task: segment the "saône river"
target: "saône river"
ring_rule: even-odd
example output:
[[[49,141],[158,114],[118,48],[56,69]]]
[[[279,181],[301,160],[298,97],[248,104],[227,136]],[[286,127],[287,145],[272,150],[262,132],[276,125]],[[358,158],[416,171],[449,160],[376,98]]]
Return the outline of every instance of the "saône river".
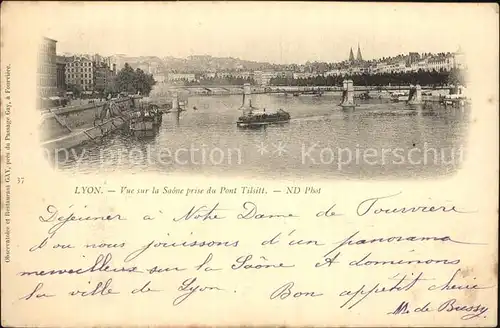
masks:
[[[76,148],[68,158],[57,163],[58,169],[71,173],[104,173],[118,170],[125,173],[156,172],[162,174],[193,174],[293,179],[298,178],[386,179],[434,177],[452,174],[458,170],[466,158],[466,145],[469,109],[447,108],[437,103],[413,108],[404,103],[392,103],[387,99],[356,100],[360,106],[353,110],[343,110],[340,106],[340,93],[326,93],[319,97],[305,95],[297,96],[278,94],[252,94],[252,105],[268,111],[281,108],[289,112],[292,118],[289,123],[256,129],[243,129],[236,126],[236,121],[241,114],[242,95],[190,96],[186,111],[179,113],[166,113],[157,133],[147,135],[134,135],[124,131],[118,131],[103,138],[101,142]]]

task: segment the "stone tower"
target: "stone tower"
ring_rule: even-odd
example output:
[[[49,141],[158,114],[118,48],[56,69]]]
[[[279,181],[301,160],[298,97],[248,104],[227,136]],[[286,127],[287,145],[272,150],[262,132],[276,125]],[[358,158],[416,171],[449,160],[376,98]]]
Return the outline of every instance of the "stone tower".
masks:
[[[173,93],[172,102],[172,110],[177,111],[179,110],[179,102],[178,93],[176,92]]]
[[[353,81],[351,80],[344,80],[343,83],[343,92],[342,101],[340,105],[341,106],[345,108],[353,108],[355,107],[354,98],[354,88]]]
[[[422,104],[422,90],[420,85],[418,84],[415,86],[410,85],[410,91],[408,100],[408,104],[418,105]]]
[[[245,83],[244,85],[243,100],[242,107],[241,105],[240,110],[242,110],[244,115],[250,114],[252,112],[251,95],[251,86],[249,83]]]
[[[358,46],[356,60],[359,62],[363,61],[363,58],[362,57],[360,47],[358,42]]]
[[[351,46],[350,52],[349,59],[350,62],[354,62],[355,58],[354,57],[353,51]]]

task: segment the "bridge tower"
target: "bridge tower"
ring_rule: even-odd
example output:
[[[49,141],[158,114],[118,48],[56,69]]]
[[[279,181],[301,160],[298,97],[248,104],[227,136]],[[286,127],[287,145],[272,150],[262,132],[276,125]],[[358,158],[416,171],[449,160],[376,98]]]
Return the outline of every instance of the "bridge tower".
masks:
[[[179,105],[178,92],[176,91],[174,91],[172,101],[172,110],[174,111],[178,111],[179,109]]]
[[[244,85],[243,92],[243,100],[242,105],[240,108],[243,112],[244,115],[251,113],[252,109],[253,109],[251,103],[251,86],[249,83],[245,83]]]
[[[409,94],[408,103],[409,104],[417,105],[422,104],[422,90],[420,85],[418,84],[415,86],[410,86],[410,90]]]
[[[344,80],[343,83],[343,92],[341,106],[347,108],[351,107],[351,108],[355,107],[354,98],[354,88],[353,81],[351,80]]]

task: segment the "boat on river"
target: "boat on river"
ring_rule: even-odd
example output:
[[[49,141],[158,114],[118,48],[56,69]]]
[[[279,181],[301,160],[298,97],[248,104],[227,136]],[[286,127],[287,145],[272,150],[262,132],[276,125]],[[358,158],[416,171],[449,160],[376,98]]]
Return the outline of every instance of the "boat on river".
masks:
[[[313,97],[319,97],[323,96],[323,91],[319,89],[318,90],[314,90],[312,94],[313,94]]]
[[[131,131],[152,131],[161,124],[162,120],[162,112],[159,107],[160,106],[154,105],[147,105],[149,106],[144,106],[139,110],[134,112],[133,116],[129,123],[129,127]]]
[[[371,99],[371,97],[368,92],[369,91],[362,93],[357,97],[362,100],[367,100]]]
[[[390,97],[391,102],[405,102],[407,101],[409,96],[408,93],[404,92],[405,91],[400,92],[396,91],[391,93],[391,99]]]
[[[466,95],[466,91],[465,87],[461,86],[452,86],[449,94],[442,97],[441,102],[442,104],[446,106],[459,107],[463,107],[469,104],[470,103],[469,99]]]
[[[289,113],[279,108],[276,112],[269,112],[265,110],[254,110],[247,113],[239,117],[237,122],[237,126],[242,127],[251,127],[262,126],[272,124],[284,123],[289,122],[291,117]]]
[[[263,126],[271,124],[284,123],[289,122],[291,117],[289,113],[281,109],[274,111],[266,111],[265,107],[263,110],[262,110],[252,106],[251,98],[251,88],[249,84],[245,84],[244,87],[243,99],[243,103],[239,110],[243,110],[243,115],[238,118],[237,123],[237,127],[256,127]]]

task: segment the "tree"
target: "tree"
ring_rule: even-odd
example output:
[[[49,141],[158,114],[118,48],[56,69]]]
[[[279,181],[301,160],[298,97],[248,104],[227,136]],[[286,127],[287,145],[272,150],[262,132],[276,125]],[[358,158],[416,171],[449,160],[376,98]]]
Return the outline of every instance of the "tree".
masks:
[[[69,91],[73,93],[73,97],[75,98],[79,98],[81,95],[83,89],[82,89],[81,85],[77,84],[68,84],[67,89]]]
[[[152,89],[156,82],[151,74],[145,74],[139,67],[135,72],[132,68],[127,62],[124,67],[117,75],[115,79],[115,86],[117,92],[126,92],[131,94],[135,94],[139,91],[141,95],[149,95]]]
[[[138,68],[135,72],[135,89],[136,87],[135,94],[138,90],[142,95],[147,95],[151,92],[152,88],[156,83],[156,82],[151,74],[145,74],[142,70]]]
[[[135,93],[134,82],[135,73],[128,63],[125,63],[125,66],[119,72],[116,77],[116,86],[118,91],[120,92],[124,92]]]
[[[116,83],[114,78],[113,80],[106,84],[106,86],[103,93],[104,97],[107,97],[109,94],[114,95],[118,92],[116,87]]]
[[[270,84],[278,86],[321,86],[325,85],[330,86],[334,85],[341,86],[344,79],[352,79],[355,85],[379,86],[394,85],[400,85],[419,84],[422,86],[441,86],[449,84],[455,84],[459,83],[465,86],[464,76],[466,72],[456,69],[450,71],[440,70],[425,71],[420,69],[418,72],[396,72],[377,74],[351,74],[344,77],[340,76],[328,76],[327,78],[320,76],[305,79],[275,78],[271,79]]]

